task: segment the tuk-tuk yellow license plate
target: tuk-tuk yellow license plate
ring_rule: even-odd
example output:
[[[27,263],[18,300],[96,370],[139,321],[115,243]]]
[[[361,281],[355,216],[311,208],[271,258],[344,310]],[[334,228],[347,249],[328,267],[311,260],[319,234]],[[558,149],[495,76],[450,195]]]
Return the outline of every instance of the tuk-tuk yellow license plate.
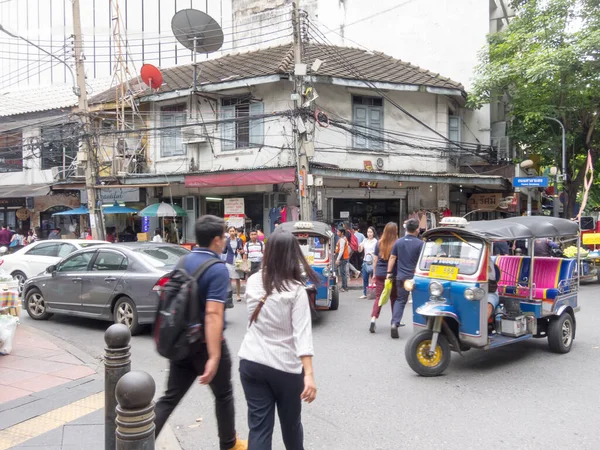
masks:
[[[459,272],[459,268],[457,267],[438,265],[431,265],[430,268],[429,276],[433,278],[443,279],[448,280],[456,280]]]

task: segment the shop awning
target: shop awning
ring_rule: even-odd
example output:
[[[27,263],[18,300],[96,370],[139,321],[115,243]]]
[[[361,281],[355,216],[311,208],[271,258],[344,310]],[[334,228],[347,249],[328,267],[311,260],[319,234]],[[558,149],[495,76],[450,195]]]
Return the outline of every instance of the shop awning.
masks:
[[[291,183],[295,181],[295,168],[278,168],[276,169],[254,170],[223,173],[214,173],[199,175],[191,175],[185,176],[185,186],[191,188],[218,187],[259,185],[270,184]]]
[[[0,187],[0,198],[10,198],[33,197],[44,196],[48,194],[50,190],[49,186],[46,184],[34,184],[32,185],[6,186]]]

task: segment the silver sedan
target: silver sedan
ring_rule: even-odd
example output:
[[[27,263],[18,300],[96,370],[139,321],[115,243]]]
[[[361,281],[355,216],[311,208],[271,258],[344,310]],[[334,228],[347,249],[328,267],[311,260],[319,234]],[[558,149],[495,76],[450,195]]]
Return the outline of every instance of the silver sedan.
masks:
[[[160,286],[165,281],[164,277],[172,270],[182,256],[186,255],[190,251],[176,245],[152,243],[121,243],[101,245],[77,251],[68,256],[55,265],[49,266],[43,274],[26,280],[23,290],[24,305],[30,317],[36,320],[46,320],[54,314],[62,314],[113,321],[127,325],[133,334],[139,332],[142,325],[154,322],[158,303]]]

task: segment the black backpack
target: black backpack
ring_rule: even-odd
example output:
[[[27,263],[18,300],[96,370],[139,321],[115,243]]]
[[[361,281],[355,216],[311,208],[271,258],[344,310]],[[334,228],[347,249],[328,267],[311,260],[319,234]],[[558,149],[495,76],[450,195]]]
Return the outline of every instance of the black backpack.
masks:
[[[154,338],[157,350],[160,355],[171,360],[184,360],[190,353],[194,343],[204,342],[204,311],[200,307],[200,301],[198,291],[198,280],[207,269],[215,264],[223,264],[221,260],[212,258],[201,265],[191,276],[183,267],[184,257],[171,273],[166,276],[170,279],[161,287],[160,299],[154,326]]]

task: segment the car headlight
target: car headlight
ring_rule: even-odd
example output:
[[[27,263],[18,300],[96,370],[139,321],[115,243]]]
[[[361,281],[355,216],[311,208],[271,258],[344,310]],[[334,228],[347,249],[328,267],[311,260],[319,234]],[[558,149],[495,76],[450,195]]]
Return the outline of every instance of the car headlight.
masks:
[[[414,280],[410,279],[411,280],[405,280],[403,285],[405,290],[410,292],[411,291],[414,289]]]
[[[429,292],[432,296],[437,297],[439,297],[443,294],[444,290],[443,286],[440,283],[436,281],[432,281],[429,285]]]
[[[465,290],[464,295],[465,299],[470,300],[480,300],[484,298],[485,292],[480,288],[475,287],[477,288],[469,288]]]
[[[324,267],[322,271],[322,275],[325,277],[329,277],[330,273],[330,272],[328,267]]]

